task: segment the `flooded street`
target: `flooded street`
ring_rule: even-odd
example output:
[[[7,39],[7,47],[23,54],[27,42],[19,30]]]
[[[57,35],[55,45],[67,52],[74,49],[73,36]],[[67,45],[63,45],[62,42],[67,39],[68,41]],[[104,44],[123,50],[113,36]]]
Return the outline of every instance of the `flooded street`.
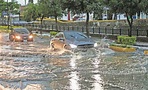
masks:
[[[64,51],[66,52],[60,52],[62,51],[56,52],[49,50],[49,39],[45,38],[42,38],[38,36],[35,38],[34,42],[10,42],[8,38],[8,34],[0,33],[0,86],[0,90],[148,90],[148,55],[144,55],[141,48],[135,52],[131,53],[122,53],[116,52],[108,48],[101,45],[95,49],[91,49],[86,52],[79,52],[75,53]],[[95,38],[96,42],[101,42],[101,40]],[[103,44],[107,44],[105,41]]]

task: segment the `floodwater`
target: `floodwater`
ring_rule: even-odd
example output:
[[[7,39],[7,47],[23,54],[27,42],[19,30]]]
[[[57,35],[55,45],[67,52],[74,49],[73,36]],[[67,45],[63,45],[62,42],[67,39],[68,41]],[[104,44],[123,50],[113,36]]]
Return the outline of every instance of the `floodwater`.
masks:
[[[62,52],[63,51],[54,52],[49,49],[49,41],[46,37],[46,39],[38,37],[35,38],[34,42],[10,42],[8,39],[8,35],[0,32],[0,86],[0,90],[148,90],[148,56],[143,54],[143,50],[139,48],[136,52],[131,53],[127,53],[115,52],[105,46],[112,41],[107,40],[95,39],[100,44],[97,48],[88,50],[87,52],[80,52],[74,53],[66,51]]]

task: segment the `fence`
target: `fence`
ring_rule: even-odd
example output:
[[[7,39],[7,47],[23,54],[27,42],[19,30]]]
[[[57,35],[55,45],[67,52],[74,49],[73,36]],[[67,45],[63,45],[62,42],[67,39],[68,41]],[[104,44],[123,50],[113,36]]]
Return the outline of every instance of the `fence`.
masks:
[[[44,31],[48,32],[52,31],[60,31],[71,30],[83,32],[86,32],[86,27],[84,26],[60,26],[60,24],[57,28],[57,30],[56,29],[56,25],[42,25],[42,26],[39,24],[23,24],[21,25],[14,25],[17,26],[22,26],[27,28],[31,30],[40,31]],[[89,27],[89,30],[90,34],[98,34],[113,35],[129,35],[129,29],[119,29],[121,28],[117,29],[104,27],[105,28],[97,27]],[[148,29],[142,29],[136,28],[138,29],[133,29],[132,31],[132,35],[135,36],[143,36],[148,37]]]

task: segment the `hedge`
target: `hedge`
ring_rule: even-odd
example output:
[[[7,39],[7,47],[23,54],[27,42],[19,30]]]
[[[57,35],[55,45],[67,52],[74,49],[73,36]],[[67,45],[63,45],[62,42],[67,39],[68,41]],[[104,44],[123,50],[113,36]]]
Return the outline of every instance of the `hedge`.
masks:
[[[134,45],[136,42],[136,37],[134,36],[131,37],[127,36],[118,36],[117,39],[117,43],[121,44],[130,45]]]

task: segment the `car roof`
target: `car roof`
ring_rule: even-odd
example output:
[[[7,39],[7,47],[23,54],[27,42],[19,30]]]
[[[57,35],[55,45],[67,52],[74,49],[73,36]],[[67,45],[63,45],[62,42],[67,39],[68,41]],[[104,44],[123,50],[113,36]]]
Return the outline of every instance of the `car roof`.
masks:
[[[83,33],[78,31],[68,30],[70,31],[63,31],[64,34],[69,33]]]
[[[13,30],[16,32],[25,32],[29,33],[29,30],[26,28],[14,28]]]
[[[79,38],[77,37],[81,38],[83,38],[81,37],[85,38],[83,37],[88,38],[87,35],[86,36],[83,32],[75,31],[64,31],[60,33],[63,33],[66,38],[72,37],[76,37]]]
[[[86,34],[82,32],[69,30],[70,31],[63,31],[64,34],[79,34],[77,33],[85,35],[87,38],[87,35]]]

